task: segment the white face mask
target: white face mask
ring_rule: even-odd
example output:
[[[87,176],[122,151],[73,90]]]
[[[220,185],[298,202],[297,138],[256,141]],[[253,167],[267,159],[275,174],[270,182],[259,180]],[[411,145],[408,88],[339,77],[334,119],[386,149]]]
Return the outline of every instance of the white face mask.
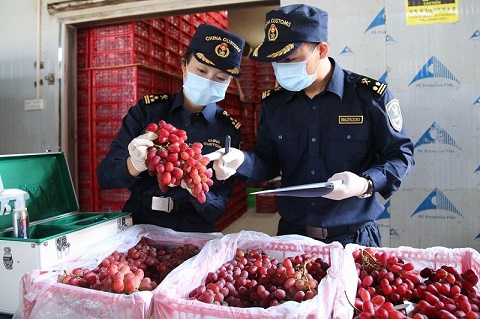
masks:
[[[310,56],[306,61],[296,62],[288,62],[282,63],[272,62],[272,64],[276,78],[280,85],[287,90],[297,92],[302,90],[306,88],[312,84],[315,79],[316,71],[317,73],[320,63],[319,63],[314,73],[309,75],[307,72],[307,63],[313,55],[317,47],[315,48]]]
[[[198,106],[204,106],[208,104],[218,102],[224,99],[226,91],[230,83],[222,83],[210,80],[187,71],[186,79],[183,85],[184,91],[188,99],[193,103]]]

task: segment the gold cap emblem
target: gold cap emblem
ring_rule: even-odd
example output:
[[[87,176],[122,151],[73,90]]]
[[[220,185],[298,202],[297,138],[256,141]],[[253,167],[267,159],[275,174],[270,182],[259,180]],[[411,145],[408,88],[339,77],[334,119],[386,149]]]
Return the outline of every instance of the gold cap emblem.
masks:
[[[223,42],[215,47],[215,52],[217,55],[218,56],[224,58],[228,57],[228,56],[230,53],[229,49],[227,44]]]
[[[275,24],[271,24],[269,28],[267,36],[269,41],[275,41],[278,37],[278,30]]]

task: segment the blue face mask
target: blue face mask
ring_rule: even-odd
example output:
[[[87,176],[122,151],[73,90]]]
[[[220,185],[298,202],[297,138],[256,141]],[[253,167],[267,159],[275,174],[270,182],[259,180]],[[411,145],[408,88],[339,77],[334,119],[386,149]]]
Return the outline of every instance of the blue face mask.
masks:
[[[282,63],[272,62],[272,64],[276,78],[281,87],[285,88],[287,90],[297,92],[302,90],[306,88],[312,84],[315,78],[316,73],[321,63],[319,63],[314,73],[309,75],[307,72],[307,63],[313,55],[316,49],[316,46],[315,48],[310,56],[306,61],[296,62],[288,62]]]
[[[218,102],[224,99],[226,91],[230,83],[222,83],[210,80],[187,71],[187,75],[183,87],[185,94],[190,101],[194,104],[198,106],[204,106],[213,103]]]

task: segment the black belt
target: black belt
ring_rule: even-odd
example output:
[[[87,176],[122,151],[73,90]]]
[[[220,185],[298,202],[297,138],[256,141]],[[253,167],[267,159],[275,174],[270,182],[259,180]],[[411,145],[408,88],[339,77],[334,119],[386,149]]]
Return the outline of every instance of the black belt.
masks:
[[[356,231],[369,223],[368,223],[363,223],[351,225],[343,226],[328,228],[315,227],[311,226],[306,226],[306,233],[308,237],[320,239],[325,239],[328,237],[332,237]]]

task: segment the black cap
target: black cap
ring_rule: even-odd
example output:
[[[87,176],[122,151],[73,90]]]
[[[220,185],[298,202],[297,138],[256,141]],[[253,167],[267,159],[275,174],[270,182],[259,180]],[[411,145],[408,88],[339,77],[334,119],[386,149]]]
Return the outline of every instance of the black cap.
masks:
[[[204,64],[218,69],[235,77],[240,77],[240,64],[245,43],[244,39],[228,31],[219,28],[213,25],[205,24],[201,24],[197,29],[191,40],[189,47],[193,50],[193,54],[198,61]]]
[[[328,38],[327,34],[328,32],[328,13],[315,7],[301,4],[282,6],[270,11],[266,14],[265,29],[265,37],[263,42],[250,53],[249,57],[253,60],[268,62],[272,62],[282,60],[292,53],[305,42],[311,42],[316,43],[323,42],[327,42]]]

